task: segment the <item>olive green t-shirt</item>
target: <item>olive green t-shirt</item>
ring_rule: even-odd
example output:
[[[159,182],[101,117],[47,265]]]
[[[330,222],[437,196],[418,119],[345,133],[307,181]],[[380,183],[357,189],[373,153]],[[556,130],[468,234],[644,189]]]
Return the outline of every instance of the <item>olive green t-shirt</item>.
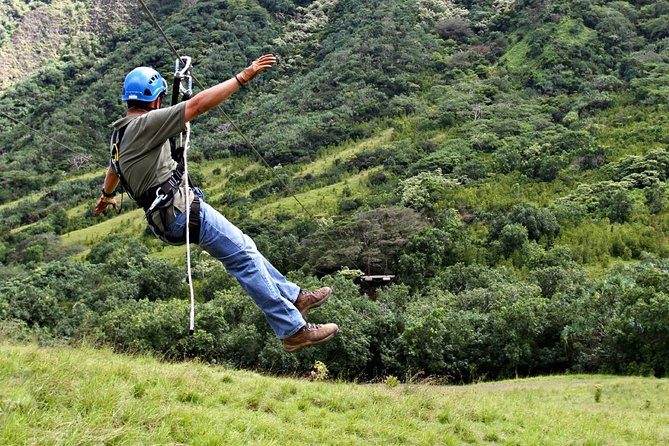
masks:
[[[167,181],[177,164],[171,157],[169,138],[185,131],[185,101],[174,106],[154,110],[142,115],[126,116],[113,123],[114,128],[119,129],[127,124],[119,149],[119,164],[123,175],[135,198],[139,197],[151,187],[159,185]],[[175,207],[183,212],[184,190],[180,190],[175,195],[174,203]]]

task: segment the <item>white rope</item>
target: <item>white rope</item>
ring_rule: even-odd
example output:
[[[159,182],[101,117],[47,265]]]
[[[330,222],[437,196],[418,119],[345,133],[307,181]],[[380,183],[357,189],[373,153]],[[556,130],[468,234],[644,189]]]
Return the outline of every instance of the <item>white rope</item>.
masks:
[[[182,184],[185,184],[186,216],[186,242],[187,264],[187,273],[190,296],[190,319],[189,328],[190,334],[194,334],[195,318],[195,300],[192,279],[191,261],[190,240],[189,228],[190,212],[190,188],[188,182],[188,174],[187,153],[189,148],[190,136],[190,123],[186,123],[186,137],[184,145],[183,157],[184,165],[184,173],[182,179]]]

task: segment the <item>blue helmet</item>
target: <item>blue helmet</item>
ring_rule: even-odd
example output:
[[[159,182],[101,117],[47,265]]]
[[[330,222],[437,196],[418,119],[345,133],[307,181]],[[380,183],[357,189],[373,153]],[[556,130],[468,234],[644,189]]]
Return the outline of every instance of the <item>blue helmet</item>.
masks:
[[[122,95],[122,101],[134,100],[148,102],[152,102],[162,94],[167,94],[167,83],[160,73],[149,67],[139,67],[132,70],[125,78]]]

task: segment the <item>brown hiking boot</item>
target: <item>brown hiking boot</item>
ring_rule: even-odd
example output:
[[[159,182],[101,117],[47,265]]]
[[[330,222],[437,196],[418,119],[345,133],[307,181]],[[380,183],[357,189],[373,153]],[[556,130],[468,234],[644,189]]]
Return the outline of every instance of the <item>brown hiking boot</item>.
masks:
[[[284,348],[285,351],[290,353],[295,352],[306,346],[317,345],[328,341],[336,335],[339,329],[337,325],[333,323],[323,324],[314,324],[308,323],[296,333],[283,340]]]
[[[294,303],[295,307],[299,310],[303,317],[307,315],[308,310],[319,306],[326,302],[332,292],[331,288],[327,287],[324,287],[317,290],[305,293],[301,291]]]

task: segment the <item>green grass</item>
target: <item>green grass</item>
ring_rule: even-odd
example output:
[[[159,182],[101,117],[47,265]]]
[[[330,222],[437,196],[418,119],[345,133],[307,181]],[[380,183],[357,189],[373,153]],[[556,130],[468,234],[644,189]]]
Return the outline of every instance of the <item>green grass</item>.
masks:
[[[61,238],[64,245],[68,246],[75,245],[90,245],[100,240],[109,234],[115,232],[121,232],[133,235],[139,234],[144,230],[145,224],[144,214],[142,209],[137,209],[122,214],[92,226],[65,234]]]
[[[304,174],[309,173],[315,176],[325,173],[334,167],[336,160],[346,161],[358,154],[377,148],[381,145],[390,142],[393,136],[394,129],[390,128],[383,131],[371,138],[354,141],[324,150],[314,162],[304,165],[301,171]]]
[[[296,197],[308,211],[316,217],[329,216],[336,214],[338,211],[338,205],[344,196],[343,192],[348,187],[351,191],[351,197],[363,197],[368,189],[368,184],[367,180],[370,174],[380,169],[374,168],[349,177],[338,183],[305,192],[295,194],[291,196],[278,199],[274,196],[267,199],[265,204],[256,205],[251,212],[252,216],[258,218],[270,218],[282,213],[294,215],[302,212],[301,207],[295,198]]]
[[[163,244],[157,251],[152,251],[151,254],[154,257],[169,261],[170,262],[176,264],[181,263],[185,263],[186,255],[186,249],[185,245],[174,246],[172,245]],[[191,253],[194,253],[197,248],[198,250],[197,245],[191,244]]]
[[[555,36],[559,41],[574,44],[582,45],[597,38],[597,32],[580,24],[572,18],[564,18],[559,23],[555,31]]]
[[[545,182],[529,182],[518,173],[496,174],[482,182],[469,185],[455,187],[448,192],[448,204],[456,208],[461,206],[472,208],[490,210],[505,208],[510,208],[519,203],[530,203],[536,206],[546,207],[553,203],[556,199],[568,194],[574,187],[557,180],[549,183]]]
[[[334,167],[337,161],[346,161],[357,154],[371,150],[392,139],[394,129],[387,129],[371,138],[355,141],[348,141],[342,144],[324,149],[313,162],[301,166],[292,173],[293,177],[309,174],[316,176],[326,173]],[[239,159],[235,158],[223,161],[223,166],[220,161],[208,162],[197,166],[204,175],[206,180],[205,194],[208,202],[215,204],[223,196],[223,192],[229,187],[226,177],[233,171],[242,172],[255,169],[261,166],[257,161],[244,158]],[[367,189],[358,187],[361,176],[357,175],[336,185],[315,188],[309,191],[299,193],[298,196],[311,203],[313,195],[328,197],[323,200],[317,199],[314,204],[326,203],[327,214],[335,213],[338,199],[334,200],[332,194],[341,192],[347,184],[352,190],[356,188],[362,191]],[[280,212],[298,213],[302,210],[292,197],[286,200],[273,196],[255,203],[252,213],[255,217],[259,215],[273,216]],[[253,184],[234,185],[231,189],[246,197],[259,184]],[[221,168],[223,173],[219,176],[212,175],[215,167]],[[323,213],[315,207],[309,211],[319,214]]]
[[[504,65],[508,66],[511,70],[519,70],[529,64],[532,68],[536,68],[537,63],[532,63],[527,60],[527,54],[529,51],[529,42],[531,38],[531,34],[528,33],[524,38],[511,46],[502,57],[500,57],[498,64]]]
[[[16,234],[20,232],[28,229],[40,223],[38,222],[33,222],[35,223],[31,223],[21,226],[11,229],[10,232],[12,234]]]
[[[242,157],[240,158],[232,158],[209,160],[198,163],[192,163],[192,169],[198,171],[204,176],[205,182],[203,189],[205,193],[205,197],[209,203],[215,203],[220,199],[228,185],[228,178],[232,173],[241,172],[249,168],[257,168],[258,164],[248,158]],[[217,169],[221,170],[218,175],[213,172]]]
[[[149,357],[129,357],[94,349],[49,348],[0,344],[0,444],[17,445],[299,445],[445,445],[480,444],[531,445],[652,445],[669,443],[669,380],[635,377],[587,376],[559,376],[456,387],[414,384],[391,387],[382,384],[368,385],[334,382],[309,382],[303,379],[276,378],[195,363],[163,364]]]

